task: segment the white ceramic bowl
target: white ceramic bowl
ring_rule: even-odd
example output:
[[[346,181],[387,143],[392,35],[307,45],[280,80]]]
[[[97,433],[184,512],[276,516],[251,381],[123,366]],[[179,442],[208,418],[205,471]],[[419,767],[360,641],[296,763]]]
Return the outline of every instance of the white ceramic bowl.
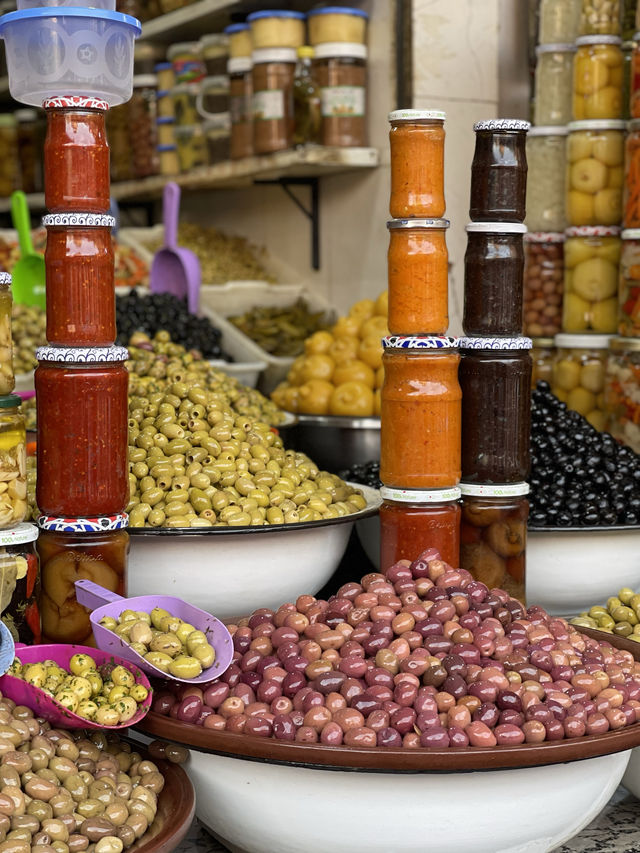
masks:
[[[631,751],[631,756],[624,775],[622,779],[622,784],[638,799],[640,799],[640,748],[636,748]]]
[[[640,527],[610,527],[612,528],[553,529],[549,530],[529,529],[527,539],[526,564],[526,601],[543,607],[552,615],[572,616],[597,604],[601,604],[623,587],[640,590]]]
[[[128,575],[128,595],[163,594],[176,595],[224,620],[241,617],[259,607],[277,608],[282,602],[293,601],[302,593],[314,594],[322,588],[336,569],[345,551],[351,531],[357,520],[376,512],[381,502],[377,490],[358,485],[367,500],[367,508],[359,513],[331,520],[290,525],[248,528],[173,529],[169,528],[132,528]]]

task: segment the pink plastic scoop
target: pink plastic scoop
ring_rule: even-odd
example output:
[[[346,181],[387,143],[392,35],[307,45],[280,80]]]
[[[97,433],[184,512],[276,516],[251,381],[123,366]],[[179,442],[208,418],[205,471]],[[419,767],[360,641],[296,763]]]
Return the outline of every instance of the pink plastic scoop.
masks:
[[[157,252],[153,259],[150,274],[150,291],[157,293],[170,293],[183,300],[186,296],[189,313],[198,314],[199,305],[201,278],[201,269],[198,257],[190,250],[178,247],[177,242],[180,199],[181,189],[175,182],[169,182],[165,185],[163,199],[164,239],[164,247]]]
[[[140,669],[121,657],[91,647],[68,644],[48,644],[33,646],[16,644],[16,655],[23,664],[38,663],[51,660],[68,671],[71,658],[76,654],[83,653],[91,656],[99,667],[105,664],[122,665],[133,674],[137,683],[143,685],[149,692],[146,701],[139,706],[135,715],[125,723],[115,726],[107,726],[94,722],[69,711],[43,690],[13,675],[5,674],[0,678],[0,693],[16,703],[28,707],[38,716],[42,717],[54,726],[70,729],[105,729],[121,730],[134,725],[141,721],[151,708],[152,692],[148,678]]]
[[[89,615],[98,648],[108,652],[114,652],[156,677],[191,683],[199,683],[211,681],[224,673],[231,663],[233,655],[233,643],[230,633],[224,624],[214,616],[176,597],[161,595],[150,595],[124,598],[88,580],[75,581],[77,602],[94,611]],[[203,632],[215,652],[215,663],[196,677],[189,679],[180,679],[161,670],[143,658],[116,634],[99,623],[102,618],[111,617],[117,620],[125,609],[139,610],[149,613],[156,607],[162,608]]]

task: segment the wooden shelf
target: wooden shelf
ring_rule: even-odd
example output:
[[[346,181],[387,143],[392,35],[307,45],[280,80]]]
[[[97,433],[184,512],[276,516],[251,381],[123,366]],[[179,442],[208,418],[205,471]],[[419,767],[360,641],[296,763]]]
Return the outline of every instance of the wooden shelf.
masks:
[[[221,31],[229,22],[229,14],[240,4],[234,0],[198,0],[198,1],[143,23],[140,40],[176,42],[186,38],[198,38],[205,32]]]

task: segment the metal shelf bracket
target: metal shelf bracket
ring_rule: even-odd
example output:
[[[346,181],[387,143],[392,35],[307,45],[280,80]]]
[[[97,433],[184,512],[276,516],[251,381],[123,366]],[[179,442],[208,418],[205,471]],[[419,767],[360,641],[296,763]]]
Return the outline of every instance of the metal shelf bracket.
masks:
[[[311,226],[311,266],[316,271],[320,269],[319,219],[319,179],[315,177],[285,177],[271,180],[267,179],[256,180],[255,184],[279,185],[309,221]],[[295,186],[305,186],[310,188],[310,207],[305,206],[291,188]]]

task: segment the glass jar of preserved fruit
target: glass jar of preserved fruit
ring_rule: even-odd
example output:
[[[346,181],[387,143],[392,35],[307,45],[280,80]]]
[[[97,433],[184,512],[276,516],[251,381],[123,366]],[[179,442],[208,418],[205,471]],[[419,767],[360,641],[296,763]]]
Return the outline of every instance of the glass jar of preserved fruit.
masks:
[[[459,565],[460,547],[460,490],[456,488],[426,491],[414,491],[384,487],[380,491],[383,502],[380,508],[380,524],[381,538],[380,567],[382,572],[402,559],[411,560],[428,548],[436,548],[444,561],[452,565]]]
[[[593,427],[599,430],[606,429],[606,416],[604,393],[606,362],[610,336],[593,334],[573,335],[563,333],[555,337],[557,356],[554,363],[551,387],[553,394],[571,409],[577,411],[586,418]]]
[[[566,176],[566,128],[545,126],[547,127],[532,127],[528,134],[527,149],[528,174],[526,200],[526,224],[531,231],[563,231],[566,226],[565,206],[566,200],[565,184]]]
[[[562,330],[562,309],[564,266],[563,254],[564,234],[551,232],[529,232],[524,236],[525,257],[524,280],[524,333],[532,337],[553,336]]]
[[[623,57],[620,37],[612,36],[587,35],[577,39],[576,44],[577,51],[574,58],[573,93],[573,120],[614,119],[621,119],[623,115],[622,93],[623,81]]]
[[[127,449],[128,443],[128,407],[127,398],[128,376],[125,364],[129,354],[124,347],[82,348],[40,347],[36,353],[39,363],[35,373],[35,384],[37,403],[37,504],[42,514],[60,517],[68,517],[115,515],[123,511],[129,500]]]
[[[389,134],[391,178],[390,215],[395,218],[421,217],[428,218],[441,218],[445,211],[444,182],[444,129],[445,113],[438,110],[398,110],[390,113],[388,119],[391,126]]]
[[[450,222],[445,219],[393,219],[387,223],[390,236],[388,255],[388,327],[392,335],[444,335],[449,325],[448,308],[448,256],[445,234]]]
[[[290,148],[293,143],[294,117],[293,106],[293,84],[297,57],[296,50],[291,48],[266,48],[252,52],[253,67],[252,74],[253,96],[254,153],[262,154]]]
[[[561,43],[559,44],[541,44],[536,49],[537,63],[535,77],[534,124],[542,126],[566,125],[572,118],[573,74],[573,59],[576,49],[573,44]]]
[[[33,109],[24,109],[15,111],[14,116],[17,122],[17,141],[21,180],[20,185],[22,190],[26,193],[40,192],[43,188],[43,168],[41,150],[44,139],[43,126],[37,111]]]
[[[15,381],[13,365],[12,323],[12,309],[11,274],[4,272],[0,272],[0,395],[11,394],[15,386]]]
[[[109,346],[116,338],[114,271],[114,251],[111,231],[117,222],[113,216],[94,214],[54,214],[43,217],[43,224],[47,230],[45,261],[47,281],[47,341],[58,346]]]
[[[460,476],[461,391],[458,379],[458,366],[460,358],[456,348],[457,339],[445,337],[423,337],[419,338],[390,336],[383,339],[384,382],[381,394],[381,449],[380,478],[385,486],[412,489],[430,489],[448,488],[458,484]]]
[[[622,0],[622,38],[626,40],[630,40],[634,38],[634,35],[637,29],[635,23],[637,8],[637,0]]]
[[[227,67],[229,78],[231,132],[230,141],[230,159],[239,159],[253,155],[252,76],[252,62],[250,58],[240,58],[230,58]]]
[[[623,337],[640,337],[640,229],[627,229],[622,232],[622,245],[620,263],[619,288],[618,334]]]
[[[206,69],[202,58],[201,45],[197,42],[180,42],[169,46],[167,53],[167,58],[172,64],[175,80],[177,84],[188,83],[196,83],[200,81],[205,77]]]
[[[530,488],[526,482],[509,485],[491,486],[461,483],[462,501],[461,538],[461,567],[471,573],[476,580],[483,583],[491,589],[499,587],[526,605],[526,585],[525,556],[529,503],[527,497]]]
[[[567,148],[567,191],[566,214],[568,224],[574,226],[593,225],[618,226],[622,219],[622,199],[624,155],[624,121],[596,121],[574,122],[570,124]]]
[[[71,643],[95,646],[88,610],[77,602],[74,583],[78,580],[89,580],[121,596],[126,596],[128,546],[129,538],[126,528],[129,521],[125,513],[105,518],[61,518],[42,516],[37,520],[41,530],[37,545],[40,560],[41,582],[40,606],[41,607],[43,642]]]
[[[551,384],[556,353],[555,345],[553,337],[534,337],[532,340],[533,347],[531,352],[532,360],[532,390],[539,381],[545,381]]]
[[[623,204],[623,219],[624,227],[628,229],[640,228],[640,119],[634,119],[628,123],[628,132],[626,140],[625,170]]]
[[[117,183],[130,180],[134,178],[133,165],[133,152],[131,148],[129,136],[129,103],[110,109],[107,115],[107,129],[110,147],[110,172],[111,180]]]
[[[27,510],[26,433],[25,420],[20,410],[22,400],[18,395],[0,396],[0,481],[7,486],[0,496],[0,529],[12,528],[25,520]]]
[[[618,276],[621,248],[620,229],[607,227],[568,227],[564,247],[564,287],[562,328],[564,332],[573,333],[590,331],[599,333],[614,334],[617,329],[618,317]]]
[[[0,118],[0,195],[7,197],[20,186],[17,127],[16,120],[12,114],[2,114]]]
[[[367,47],[361,44],[337,42],[320,44],[315,48],[314,75],[320,90],[321,112],[321,144],[345,147],[367,146]]]
[[[473,127],[476,134],[474,155],[471,170],[470,219],[474,222],[523,222],[526,212],[526,193],[527,175],[526,136],[530,126],[529,122],[515,119],[496,119],[476,122]]]
[[[523,236],[527,229],[520,223],[490,222],[471,222],[466,227],[468,241],[465,256],[465,271],[463,327],[466,335],[508,336],[521,334],[523,323],[523,282],[524,260]]]
[[[636,453],[640,453],[640,339],[616,337],[611,339],[605,379],[605,404],[607,415],[607,429],[617,440],[628,446]]]
[[[539,11],[539,44],[558,43],[574,43],[578,33],[581,11],[581,0],[541,0]]]
[[[251,58],[253,47],[249,23],[236,23],[226,27],[224,31],[228,38],[229,58]]]
[[[579,35],[600,35],[607,34],[617,36],[621,34],[622,17],[621,0],[608,0],[604,2],[600,0],[582,0],[582,7],[579,28]]]
[[[41,630],[38,600],[40,589],[39,566],[35,543],[38,537],[38,529],[35,525],[23,523],[11,528],[0,532],[0,569],[3,579],[2,591],[0,597],[0,610],[2,614],[2,620],[9,629],[15,642],[20,642],[28,645],[41,643]]]
[[[132,164],[134,176],[138,178],[144,178],[158,173],[159,167],[156,149],[158,142],[156,130],[157,110],[157,101],[156,94],[157,78],[153,75],[138,75],[133,77],[133,94],[128,106],[129,118],[129,137],[132,154]]]

